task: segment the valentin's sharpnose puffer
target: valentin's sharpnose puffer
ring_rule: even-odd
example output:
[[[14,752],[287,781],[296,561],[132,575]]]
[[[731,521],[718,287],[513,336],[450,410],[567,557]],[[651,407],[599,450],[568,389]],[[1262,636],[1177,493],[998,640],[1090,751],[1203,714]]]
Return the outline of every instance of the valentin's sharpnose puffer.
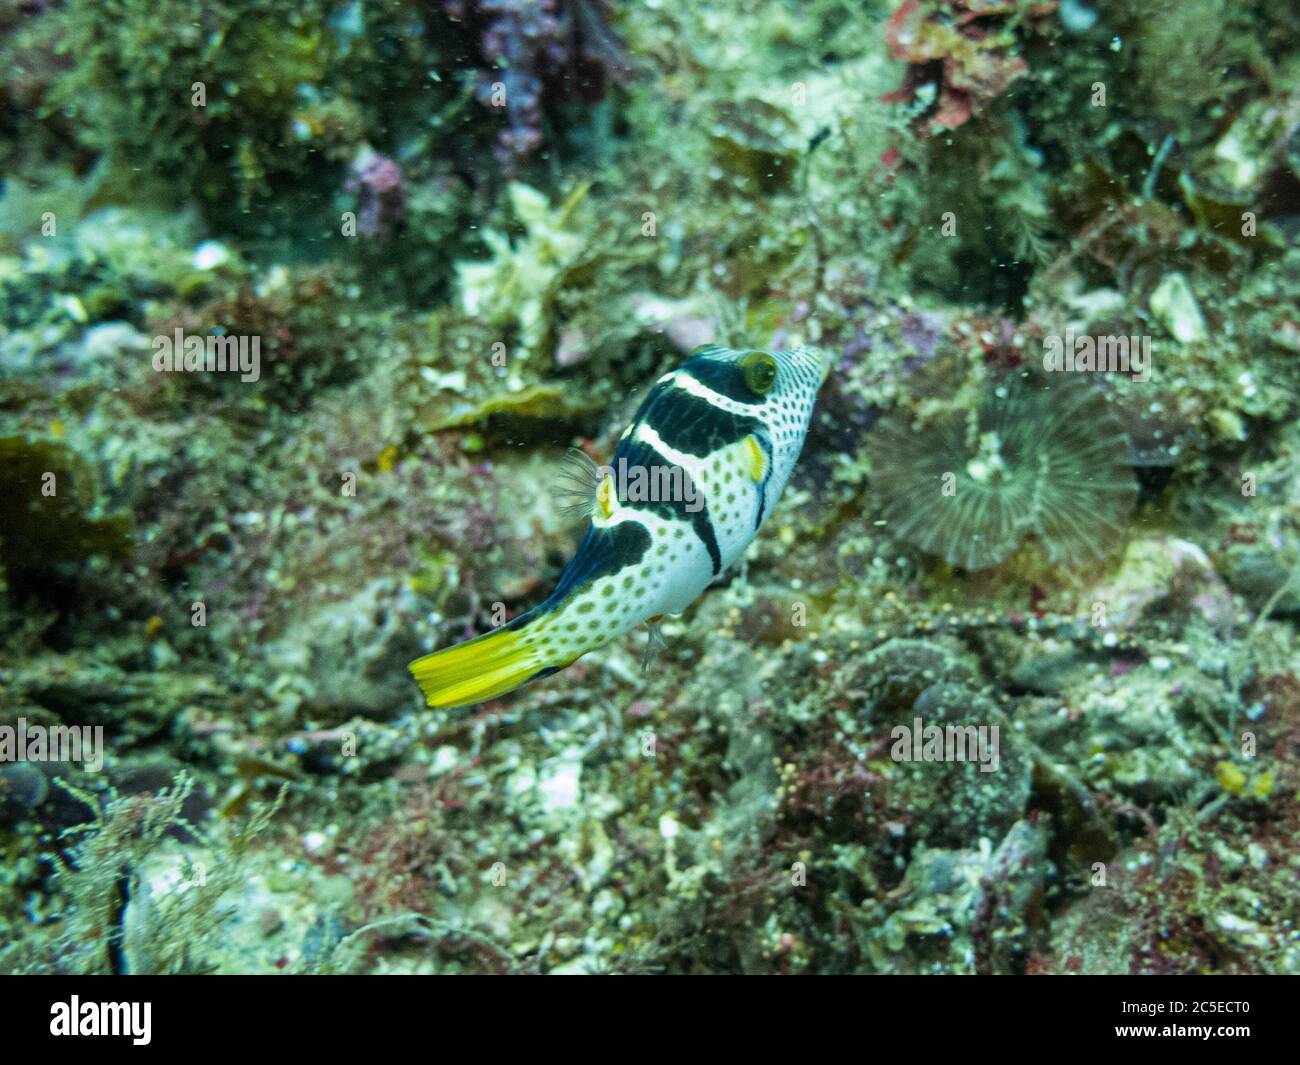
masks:
[[[464,706],[501,695],[533,679],[553,673],[642,623],[681,612],[743,553],[778,502],[802,447],[818,391],[829,370],[829,356],[812,347],[772,352],[704,346],[656,382],[622,436],[609,466],[597,468],[582,456],[582,508],[591,518],[586,534],[548,599],[497,630],[415,660],[409,667],[432,707]]]

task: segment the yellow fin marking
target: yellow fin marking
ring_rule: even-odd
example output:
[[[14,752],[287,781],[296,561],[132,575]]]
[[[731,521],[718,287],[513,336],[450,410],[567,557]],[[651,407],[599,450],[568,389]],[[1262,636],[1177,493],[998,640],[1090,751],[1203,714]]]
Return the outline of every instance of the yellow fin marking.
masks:
[[[751,434],[745,437],[743,442],[744,450],[744,459],[747,465],[748,473],[755,482],[760,482],[764,479],[767,469],[767,457],[756,437]]]
[[[523,640],[523,629],[510,630],[501,629],[423,657],[411,663],[409,668],[425,695],[429,707],[448,708],[472,704],[507,693],[522,684],[545,666],[534,648]]]
[[[607,474],[602,480],[597,490],[596,501],[600,514],[607,520],[611,518],[613,513],[612,499],[614,488],[614,482],[612,476]]]

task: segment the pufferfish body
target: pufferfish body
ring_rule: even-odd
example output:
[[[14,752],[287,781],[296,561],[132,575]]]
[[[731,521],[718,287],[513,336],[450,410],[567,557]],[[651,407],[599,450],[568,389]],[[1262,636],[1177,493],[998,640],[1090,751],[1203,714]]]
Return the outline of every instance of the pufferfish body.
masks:
[[[549,598],[495,631],[415,660],[409,667],[432,708],[465,706],[501,695],[531,680],[553,673],[642,623],[683,611],[743,553],[779,500],[801,450],[818,391],[829,370],[829,356],[811,347],[773,352],[705,346],[655,383],[619,442],[609,466],[592,469],[584,504],[591,524]]]

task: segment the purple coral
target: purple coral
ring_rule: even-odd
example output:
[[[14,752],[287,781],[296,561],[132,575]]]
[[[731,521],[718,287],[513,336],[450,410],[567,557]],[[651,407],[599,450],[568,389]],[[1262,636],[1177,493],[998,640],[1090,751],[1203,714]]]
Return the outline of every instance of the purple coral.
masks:
[[[387,235],[404,215],[405,193],[400,165],[388,158],[368,150],[358,155],[351,165],[349,176],[344,186],[345,191],[357,196],[357,228],[362,235],[369,237]]]
[[[481,75],[477,94],[480,102],[496,106],[499,98],[506,109],[507,125],[499,135],[495,156],[505,167],[535,150],[541,143],[541,100],[543,88],[542,71],[563,66],[567,54],[561,40],[561,26],[555,14],[555,0],[479,0],[478,9],[493,17],[484,30],[481,46],[485,57],[506,69]],[[498,84],[501,89],[501,97],[496,97]]]
[[[611,7],[607,0],[442,0],[446,14],[464,23],[479,36],[481,57],[491,68],[480,72],[476,94],[482,105],[505,110],[506,124],[499,134],[494,156],[509,171],[541,145],[543,107],[548,101],[574,98],[600,100],[609,81],[625,85],[631,70],[627,55],[608,25]]]

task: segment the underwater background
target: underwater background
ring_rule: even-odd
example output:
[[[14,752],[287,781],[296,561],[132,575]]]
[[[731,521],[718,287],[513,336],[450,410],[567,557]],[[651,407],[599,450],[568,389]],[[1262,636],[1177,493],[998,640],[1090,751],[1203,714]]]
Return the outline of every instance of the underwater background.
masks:
[[[0,0],[0,970],[10,972],[1300,973],[1300,646],[1300,7],[1276,0]],[[555,484],[571,445],[604,462],[652,382],[705,343],[772,349],[817,344],[833,359],[793,481],[741,565],[663,628],[667,646],[643,673],[644,632],[635,632],[508,696],[463,710],[427,710],[406,663],[514,617],[545,599],[581,535]],[[927,758],[896,738],[925,724],[996,732],[997,759]],[[180,364],[188,337],[244,354],[239,370]],[[77,748],[18,750],[18,736],[78,736]]]

